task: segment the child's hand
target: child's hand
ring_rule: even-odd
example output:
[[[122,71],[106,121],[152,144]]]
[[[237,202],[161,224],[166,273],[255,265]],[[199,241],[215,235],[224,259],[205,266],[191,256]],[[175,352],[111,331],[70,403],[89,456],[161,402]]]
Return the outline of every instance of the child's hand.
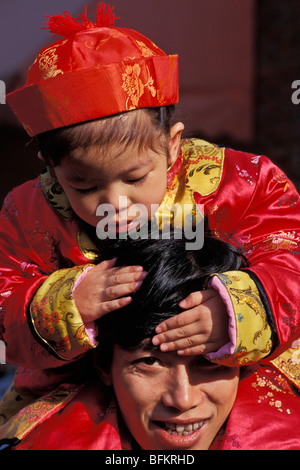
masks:
[[[229,342],[228,325],[228,316],[225,305],[217,291],[213,289],[207,289],[209,290],[193,292],[179,304],[185,311],[166,320],[156,327],[156,334],[152,341],[154,345],[160,345],[161,351],[170,351],[177,350],[177,353],[183,355],[200,355],[218,351],[223,346]]]
[[[73,295],[76,305],[82,318],[85,323],[93,321],[112,311],[128,305],[132,299],[128,294],[132,293],[138,289],[146,275],[141,266],[114,267],[116,259],[104,261],[88,272],[86,276],[74,290]]]

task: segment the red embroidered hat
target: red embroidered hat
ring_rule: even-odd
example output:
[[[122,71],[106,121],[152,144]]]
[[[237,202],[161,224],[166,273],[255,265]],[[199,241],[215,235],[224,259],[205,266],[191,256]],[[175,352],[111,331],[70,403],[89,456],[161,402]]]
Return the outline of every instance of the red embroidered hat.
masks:
[[[46,24],[49,31],[64,37],[60,40],[41,50],[28,73],[28,80],[24,87],[7,95],[7,101],[30,136],[34,136],[46,131],[139,108],[163,106],[178,103],[178,55],[167,55],[146,37],[131,29],[114,27],[115,14],[110,6],[101,2],[98,6],[96,24],[87,19],[86,12],[78,18],[72,18],[69,12],[51,16]]]

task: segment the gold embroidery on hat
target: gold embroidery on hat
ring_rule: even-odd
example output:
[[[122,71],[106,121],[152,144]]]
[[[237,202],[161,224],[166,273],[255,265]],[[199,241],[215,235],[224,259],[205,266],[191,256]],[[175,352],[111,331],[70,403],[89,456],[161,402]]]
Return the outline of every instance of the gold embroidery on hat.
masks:
[[[39,61],[39,68],[42,73],[42,79],[45,80],[56,76],[64,73],[62,70],[57,67],[58,56],[56,53],[56,48],[63,45],[69,40],[67,39],[55,46],[56,47],[51,46],[43,51],[40,56]]]
[[[110,29],[108,36],[98,42],[97,40],[89,40],[84,43],[87,48],[90,49],[97,51],[108,41],[111,39],[120,37],[121,36],[125,36],[124,34],[119,31],[112,29],[111,31]]]
[[[166,102],[165,95],[166,95],[165,90],[165,80],[160,80],[159,85],[159,87],[157,91],[157,99],[160,106],[164,106]]]
[[[141,41],[136,40],[137,45],[140,50],[142,56],[144,57],[148,57],[157,56],[158,54],[154,52],[147,46]]]
[[[129,65],[125,68],[126,72],[122,74],[122,78],[123,82],[122,87],[124,91],[129,95],[126,101],[126,109],[128,110],[137,108],[140,99],[144,93],[147,86],[152,96],[155,97],[156,93],[156,90],[153,85],[154,81],[150,74],[148,67],[147,68],[148,75],[148,79],[147,83],[143,83],[140,77],[141,72],[141,68],[139,64]]]

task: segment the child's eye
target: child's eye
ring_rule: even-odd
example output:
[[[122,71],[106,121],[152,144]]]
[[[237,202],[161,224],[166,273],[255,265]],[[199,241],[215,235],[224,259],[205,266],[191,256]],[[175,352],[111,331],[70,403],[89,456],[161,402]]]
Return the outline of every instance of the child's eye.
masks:
[[[144,182],[147,177],[147,174],[139,178],[133,179],[129,179],[128,178],[127,183],[135,185],[138,185]]]
[[[75,191],[81,194],[89,194],[97,190],[97,187],[95,186],[93,187],[84,189],[78,188],[73,188]]]

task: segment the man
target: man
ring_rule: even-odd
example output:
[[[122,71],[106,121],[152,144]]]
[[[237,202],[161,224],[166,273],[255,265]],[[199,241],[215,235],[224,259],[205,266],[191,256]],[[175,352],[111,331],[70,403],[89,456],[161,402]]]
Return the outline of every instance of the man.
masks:
[[[26,407],[4,427],[6,431],[1,436],[16,449],[69,449],[128,450],[132,449],[155,450],[191,450],[249,448],[299,448],[300,436],[295,425],[300,409],[299,401],[290,384],[269,365],[265,369],[258,364],[254,370],[226,367],[209,361],[206,357],[197,355],[182,356],[175,351],[164,352],[152,343],[156,326],[163,321],[180,313],[179,301],[197,288],[203,289],[218,265],[222,271],[239,269],[245,265],[244,260],[234,248],[218,239],[206,238],[203,250],[185,251],[185,240],[123,240],[106,253],[107,257],[116,256],[120,266],[138,262],[147,270],[148,274],[144,282],[134,295],[132,303],[126,307],[101,318],[98,323],[99,348],[83,361],[91,367],[86,369],[88,379],[82,386],[80,377],[72,384],[63,384],[54,391]]]

